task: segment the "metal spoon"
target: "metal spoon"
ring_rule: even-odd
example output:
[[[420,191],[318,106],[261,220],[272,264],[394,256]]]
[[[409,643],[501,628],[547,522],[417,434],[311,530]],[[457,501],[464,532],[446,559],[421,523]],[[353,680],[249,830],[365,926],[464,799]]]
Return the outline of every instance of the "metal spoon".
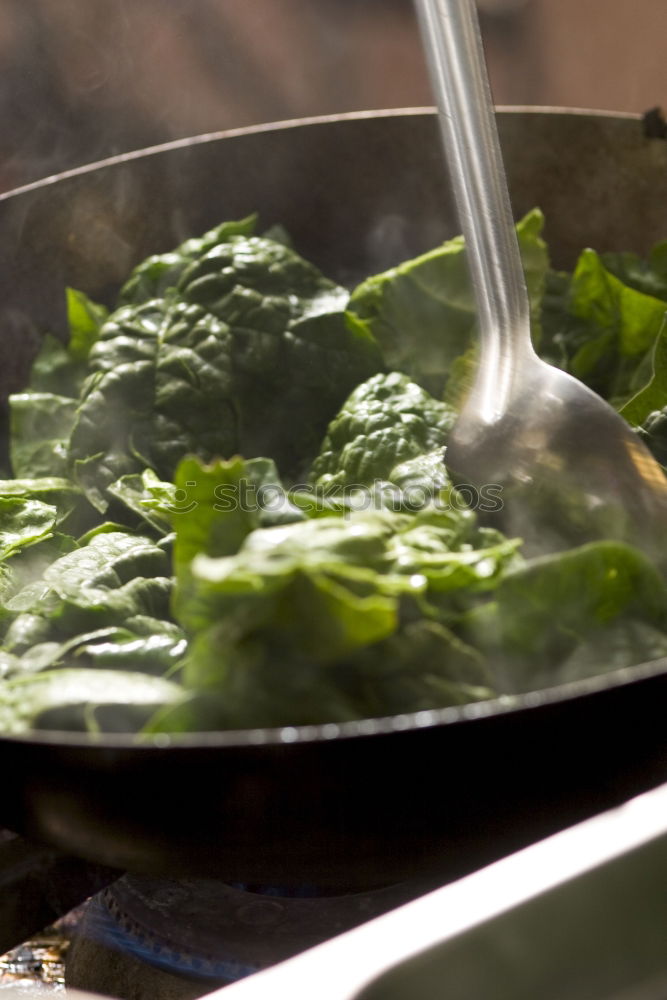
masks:
[[[512,216],[474,0],[415,0],[432,81],[438,103],[440,124],[461,227],[465,238],[479,316],[480,354],[475,380],[447,446],[447,466],[475,486],[501,484],[506,498],[504,528],[527,538],[530,547],[547,550],[600,537],[629,541],[663,562],[667,554],[667,480],[657,462],[624,420],[605,402],[575,378],[541,361],[531,346],[529,304]]]

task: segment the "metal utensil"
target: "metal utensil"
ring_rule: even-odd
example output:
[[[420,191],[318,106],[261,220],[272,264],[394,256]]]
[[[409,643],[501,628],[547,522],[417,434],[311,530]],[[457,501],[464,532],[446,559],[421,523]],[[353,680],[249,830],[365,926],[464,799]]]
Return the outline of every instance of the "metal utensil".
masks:
[[[626,422],[607,404],[578,380],[540,360],[531,343],[529,304],[514,227],[474,0],[416,0],[431,77],[440,112],[440,124],[460,221],[466,241],[479,316],[480,338],[479,363],[473,385],[447,446],[446,465],[475,485],[500,483],[508,496],[506,530],[525,536],[531,546],[546,550],[598,537],[629,541],[663,562],[667,553],[667,481],[659,465]]]

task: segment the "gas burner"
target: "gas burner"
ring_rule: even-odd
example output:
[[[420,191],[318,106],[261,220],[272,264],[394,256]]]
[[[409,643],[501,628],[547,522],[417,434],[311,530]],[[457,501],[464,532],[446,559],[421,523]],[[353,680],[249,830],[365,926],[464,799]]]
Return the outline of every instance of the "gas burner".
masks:
[[[204,879],[166,880],[128,874],[95,896],[88,904],[67,957],[66,980],[68,986],[130,1000],[190,1000],[292,956],[395,907],[425,891],[424,884],[404,883],[360,893],[320,894],[311,886],[292,888],[230,884]]]

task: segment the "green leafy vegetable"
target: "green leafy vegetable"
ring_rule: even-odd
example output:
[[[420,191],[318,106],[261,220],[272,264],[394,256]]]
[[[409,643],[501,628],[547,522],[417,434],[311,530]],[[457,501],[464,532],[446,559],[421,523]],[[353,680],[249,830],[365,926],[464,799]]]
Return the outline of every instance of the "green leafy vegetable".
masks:
[[[67,472],[67,443],[75,422],[77,404],[74,399],[49,393],[28,392],[11,395],[10,400],[10,427],[11,441],[10,458],[14,474],[18,477],[37,477],[64,476]]]
[[[631,425],[636,426],[643,424],[650,414],[667,406],[667,317],[663,322],[654,344],[652,356],[652,372],[647,384],[620,409],[620,413]]]
[[[0,497],[0,562],[27,546],[31,546],[49,536],[55,527],[57,512],[56,508],[37,500],[18,497]]]
[[[68,453],[75,477],[101,512],[107,508],[106,488],[123,476],[151,468],[162,479],[170,479],[180,458],[192,450],[205,459],[239,453],[249,458],[268,452],[284,473],[295,475],[316,450],[327,424],[350,389],[381,366],[380,355],[370,334],[349,329],[345,322],[346,292],[323,277],[317,270],[285,246],[264,238],[225,233],[222,240],[211,247],[209,240],[192,250],[174,288],[163,298],[144,301],[135,288],[136,304],[123,306],[106,322],[90,355],[91,374],[84,388]]]
[[[193,639],[183,667],[183,683],[196,691],[213,690],[226,706],[217,715],[269,726],[290,720],[313,722],[373,715],[386,690],[386,706],[398,703],[400,690],[406,694],[405,706],[430,708],[491,696],[490,676],[481,657],[446,626],[460,616],[462,604],[492,587],[515,558],[517,544],[476,526],[474,514],[433,508],[411,515],[386,511],[349,513],[346,517],[323,517],[264,529],[244,521],[240,539],[236,512],[208,507],[201,517],[202,536],[195,538],[196,510],[176,526],[177,584],[174,606],[179,619]],[[417,639],[424,652],[418,672],[408,666],[408,649]],[[174,710],[180,721],[201,709],[190,701]],[[381,664],[395,655],[397,662],[382,675]],[[170,709],[159,725],[177,724]],[[468,665],[467,681],[461,675],[461,662]],[[235,554],[220,554],[227,545]]]
[[[55,523],[61,531],[65,530],[77,534],[90,526],[94,513],[81,491],[70,481],[64,478],[48,476],[34,479],[0,480],[0,498],[5,499],[21,498],[40,502],[56,507],[56,516]]]
[[[280,228],[257,237],[255,216],[224,224],[138,265],[110,315],[81,293],[68,289],[69,342],[46,336],[27,388],[10,399],[13,478],[0,483],[0,729],[14,733],[36,728],[149,733],[339,721],[458,705],[567,681],[667,655],[667,587],[659,572],[638,550],[607,540],[529,560],[492,522],[506,498],[485,492],[469,496],[451,484],[445,465],[447,439],[476,369],[475,314],[461,237],[362,283],[351,296],[297,254]],[[643,258],[584,250],[572,274],[550,270],[537,209],[516,225],[533,317],[534,341],[542,356],[575,374],[614,402],[667,468],[667,241]]]
[[[379,342],[389,367],[406,373],[436,394],[440,394],[452,364],[469,346],[476,326],[476,310],[465,257],[463,237],[456,237],[438,248],[363,282],[352,294],[349,304],[352,325],[370,332]],[[536,335],[539,325],[539,312],[548,259],[546,247],[541,235],[544,220],[540,211],[534,210],[517,224],[517,232],[534,319]]]
[[[18,676],[7,681],[0,687],[0,730],[9,733],[21,733],[36,727],[62,729],[82,729],[94,733],[104,730],[133,732],[145,722],[159,705],[177,701],[181,692],[177,685],[164,679],[127,671],[100,672],[83,668],[68,668]]]
[[[200,237],[188,239],[175,250],[165,254],[150,256],[137,267],[123,287],[119,296],[119,305],[138,304],[160,297],[176,286],[183,272],[189,264],[234,236],[253,236],[256,230],[257,216],[252,215],[242,220],[226,222],[208,231]]]
[[[550,276],[543,321],[545,336],[545,354],[608,400],[623,403],[640,388],[643,381],[642,374],[649,365],[654,344],[662,326],[666,308],[664,301],[626,285],[605,267],[602,259],[595,251],[588,249],[581,254],[572,277],[565,275]]]
[[[473,610],[464,622],[463,633],[471,643],[494,655],[497,664],[502,662],[503,685],[511,690],[526,690],[558,680],[557,665],[593,635],[603,636],[605,627],[615,627],[620,619],[644,622],[663,632],[667,629],[667,588],[658,570],[637,550],[618,542],[601,540],[571,550],[534,559],[506,574],[499,583],[492,603]]]
[[[68,288],[66,292],[67,314],[70,336],[67,345],[51,335],[44,336],[41,348],[33,364],[28,390],[39,393],[54,394],[77,399],[83,381],[87,373],[86,363],[91,349],[108,314],[104,307],[91,301],[83,292]]]
[[[446,438],[456,419],[456,413],[445,404],[439,402],[406,376],[397,371],[386,375],[376,375],[356,388],[329,427],[320,452],[312,465],[310,476],[315,485],[324,488],[370,486],[377,480],[392,480],[392,471],[408,460],[422,456],[439,448],[443,457]]]
[[[40,578],[29,583],[7,600],[8,611],[32,613],[48,619],[56,636],[64,637],[108,625],[121,625],[134,615],[150,615],[158,618],[167,617],[171,583],[166,553],[147,538],[116,532],[105,532],[93,536],[87,544],[63,555],[48,566]]]
[[[158,536],[164,536],[169,532],[170,524],[169,512],[173,509],[178,509],[177,496],[177,489],[171,482],[162,482],[152,470],[146,469],[142,474],[134,473],[123,476],[109,487],[107,492],[121,508],[123,517],[131,522],[137,519],[145,529],[151,528]]]
[[[34,362],[29,385],[25,391],[10,396],[10,457],[14,476],[32,478],[40,476],[63,476],[67,474],[67,451],[69,438],[76,419],[77,398],[87,370],[87,359],[107,314],[106,308],[94,303],[81,292],[67,288],[67,309],[70,337],[67,345],[50,335],[45,336],[40,350]]]
[[[636,254],[629,252],[612,253],[607,251],[601,255],[604,267],[626,285],[647,295],[667,301],[667,241],[662,241],[652,248],[647,259],[642,259]]]
[[[641,426],[637,430],[638,434],[662,466],[667,470],[667,405],[660,410],[649,413]]]

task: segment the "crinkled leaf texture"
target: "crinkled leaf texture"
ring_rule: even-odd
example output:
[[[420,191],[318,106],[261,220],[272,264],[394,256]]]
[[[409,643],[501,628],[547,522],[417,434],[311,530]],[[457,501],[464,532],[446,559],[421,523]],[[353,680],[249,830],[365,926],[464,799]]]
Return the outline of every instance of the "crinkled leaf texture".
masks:
[[[5,593],[4,615],[11,620],[4,639],[4,657],[0,667],[7,680],[0,685],[0,718],[10,731],[20,731],[31,726],[96,731],[135,731],[141,728],[160,706],[175,699],[181,689],[176,682],[158,681],[159,676],[176,672],[188,646],[184,632],[168,619],[171,588],[170,569],[166,553],[149,539],[117,531],[91,532],[88,540],[80,545],[59,535],[30,549],[38,558],[18,557]],[[51,545],[48,553],[39,553],[45,544]]]
[[[283,235],[256,237],[254,217],[224,224],[140,265],[127,282],[112,317],[77,292],[68,291],[70,342],[46,338],[27,390],[12,402],[14,470],[21,478],[0,483],[0,727],[17,733],[33,727],[101,731],[178,731],[335,721],[444,707],[557,683],[667,653],[667,596],[663,579],[640,553],[613,542],[601,542],[525,562],[517,541],[481,524],[450,483],[443,461],[447,437],[476,368],[473,302],[460,238],[363,283],[351,297],[291,250]],[[664,334],[658,336],[667,297],[665,243],[643,261],[633,255],[582,255],[573,276],[549,271],[540,212],[532,212],[517,227],[531,301],[534,338],[544,355],[578,374],[607,396],[628,404],[626,415],[667,459]]]
[[[374,375],[354,390],[330,425],[320,451],[310,470],[310,479],[315,486],[329,490],[339,487],[369,487],[377,481],[394,481],[395,471],[409,460],[419,458],[439,449],[444,473],[444,445],[456,418],[456,412],[446,404],[438,401],[407,376],[399,372]],[[398,472],[399,477],[406,475],[403,470]]]
[[[150,468],[162,479],[171,479],[179,460],[190,451],[204,458],[271,455],[283,474],[295,476],[316,451],[327,424],[351,389],[383,365],[372,335],[349,327],[344,319],[348,293],[323,277],[317,269],[283,245],[264,238],[227,233],[212,247],[206,241],[179,271],[177,287],[168,291],[165,297],[124,305],[105,324],[88,360],[92,373],[85,385],[68,453],[75,475],[99,510],[107,509],[106,489],[120,477]]]
[[[57,517],[56,507],[38,500],[19,496],[13,497],[0,497],[0,563],[22,549],[49,537],[55,528]]]
[[[27,613],[47,619],[56,637],[66,637],[109,625],[123,625],[136,615],[148,615],[155,618],[168,618],[171,586],[169,562],[165,552],[149,539],[117,531],[94,534],[88,543],[64,554],[48,565],[40,577],[29,582],[9,599],[6,606],[10,612]]]

